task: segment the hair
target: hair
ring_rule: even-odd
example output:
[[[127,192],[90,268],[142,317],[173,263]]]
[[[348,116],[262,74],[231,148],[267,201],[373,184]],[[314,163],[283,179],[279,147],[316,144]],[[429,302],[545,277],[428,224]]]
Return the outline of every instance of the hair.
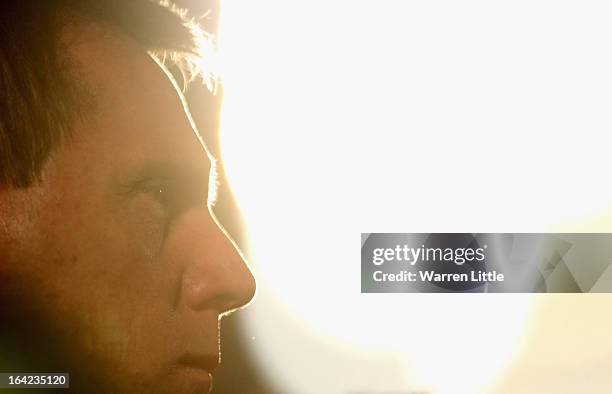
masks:
[[[200,29],[198,24],[187,18],[185,13],[166,1],[132,0],[0,0],[0,186],[27,187],[40,178],[41,169],[52,151],[69,133],[72,119],[79,113],[79,90],[59,46],[59,36],[67,15],[80,16],[112,26],[132,38],[153,56],[162,62],[170,62],[180,69],[181,75],[189,74],[189,81],[196,75],[202,75],[210,89],[215,77],[199,71],[197,65],[201,64],[202,44],[212,38]]]

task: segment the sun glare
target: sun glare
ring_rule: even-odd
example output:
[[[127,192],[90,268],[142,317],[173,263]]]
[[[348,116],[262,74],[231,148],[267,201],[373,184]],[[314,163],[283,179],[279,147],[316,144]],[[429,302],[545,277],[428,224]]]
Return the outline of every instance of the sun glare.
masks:
[[[598,114],[611,101],[597,92],[611,90],[610,57],[588,49],[563,30],[563,18],[575,18],[577,11],[565,5],[551,10],[541,2],[514,2],[493,7],[489,2],[377,2],[264,0],[255,2],[224,2],[219,35],[225,92],[222,122],[223,153],[228,176],[249,226],[255,270],[263,294],[247,313],[249,336],[256,337],[252,347],[265,363],[265,371],[289,392],[337,392],[377,390],[426,390],[440,394],[488,392],[522,351],[536,295],[406,295],[360,294],[360,232],[523,232],[550,231],[561,222],[607,208],[612,196],[611,182],[600,182],[610,164],[607,144],[597,143],[598,133],[612,125]],[[583,84],[565,80],[565,73],[582,71],[587,61],[592,67]],[[596,19],[581,31],[593,43],[604,20]],[[541,20],[549,21],[548,30],[542,30]],[[563,132],[579,128],[580,135]]]

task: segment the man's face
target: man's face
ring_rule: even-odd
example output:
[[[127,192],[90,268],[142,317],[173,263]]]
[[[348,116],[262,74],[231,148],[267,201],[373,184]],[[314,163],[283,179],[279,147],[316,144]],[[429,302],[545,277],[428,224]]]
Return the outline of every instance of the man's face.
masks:
[[[218,315],[247,303],[254,294],[254,280],[234,247],[211,217],[208,185],[211,163],[186,114],[179,94],[166,74],[144,51],[126,37],[99,27],[67,34],[68,56],[77,67],[80,83],[94,99],[80,119],[75,120],[72,136],[55,151],[43,169],[42,182],[27,189],[0,190],[0,277],[3,281],[3,296],[19,303],[36,324],[45,326],[32,329],[49,337],[40,339],[53,351],[64,353],[61,358],[92,380],[89,391],[95,391],[94,382],[109,384],[113,392],[206,392],[210,385],[209,372],[217,365],[219,346]]]

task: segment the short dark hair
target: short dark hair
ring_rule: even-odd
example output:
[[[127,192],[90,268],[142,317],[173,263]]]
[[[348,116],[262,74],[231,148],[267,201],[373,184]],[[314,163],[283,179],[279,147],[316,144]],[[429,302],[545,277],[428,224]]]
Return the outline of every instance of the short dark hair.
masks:
[[[149,52],[174,61],[180,65],[195,64],[185,60],[199,56],[199,46],[202,38],[209,38],[193,20],[188,19],[182,11],[165,1],[134,0],[0,0],[0,186],[27,187],[39,178],[42,167],[52,151],[70,131],[71,121],[78,112],[78,95],[73,76],[67,70],[66,60],[59,49],[59,35],[65,15],[82,16],[114,27],[131,37]]]

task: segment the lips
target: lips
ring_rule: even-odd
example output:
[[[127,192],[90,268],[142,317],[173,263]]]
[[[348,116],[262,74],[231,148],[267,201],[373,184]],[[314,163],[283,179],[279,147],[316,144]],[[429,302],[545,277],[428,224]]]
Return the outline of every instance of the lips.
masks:
[[[191,368],[201,369],[207,371],[205,372],[211,373],[218,367],[219,363],[219,359],[218,354],[201,354],[187,353],[179,358],[178,363],[179,365]]]

